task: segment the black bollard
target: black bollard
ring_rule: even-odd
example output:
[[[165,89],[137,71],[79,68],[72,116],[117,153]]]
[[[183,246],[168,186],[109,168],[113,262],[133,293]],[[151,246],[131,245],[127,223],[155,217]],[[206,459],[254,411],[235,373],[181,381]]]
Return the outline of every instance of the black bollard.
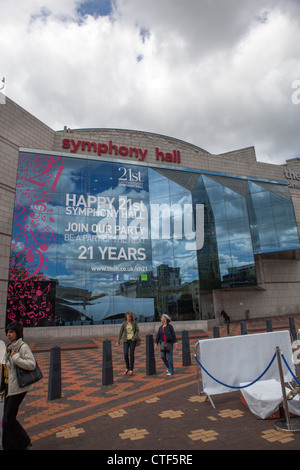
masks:
[[[246,322],[241,322],[241,335],[247,335],[247,327]]]
[[[61,398],[61,349],[57,346],[51,347],[50,362],[49,378],[48,385],[48,400],[53,400]]]
[[[103,351],[102,372],[102,385],[108,385],[113,384],[113,370],[112,357],[112,353],[111,340],[107,339],[103,341]]]
[[[290,333],[292,342],[296,341],[297,339],[297,334],[294,319],[293,317],[289,317],[289,321]]]
[[[220,338],[219,326],[218,328],[218,326],[214,326],[213,329],[213,337],[216,338]]]
[[[272,332],[273,330],[272,326],[272,322],[271,319],[267,319],[266,322],[267,333],[268,332]]]
[[[183,331],[182,334],[182,365],[185,366],[190,366],[191,364],[190,344],[189,343],[189,335],[188,331]]]
[[[154,348],[153,335],[146,335],[146,375],[152,375],[156,374],[156,368],[155,359]]]

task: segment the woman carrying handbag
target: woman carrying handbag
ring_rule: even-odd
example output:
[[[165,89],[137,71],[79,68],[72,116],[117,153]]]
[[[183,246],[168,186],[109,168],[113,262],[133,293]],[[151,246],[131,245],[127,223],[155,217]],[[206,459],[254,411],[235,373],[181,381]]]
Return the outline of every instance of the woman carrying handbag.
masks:
[[[177,351],[178,345],[176,335],[173,326],[170,324],[171,320],[168,314],[164,314],[161,318],[162,325],[160,327],[157,333],[155,343],[155,351],[159,342],[161,346],[161,358],[165,365],[167,369],[167,376],[174,375],[173,356],[173,347],[174,343]]]
[[[1,401],[4,396],[4,410],[2,422],[2,446],[3,450],[26,450],[31,444],[30,438],[25,430],[16,418],[21,404],[27,392],[33,388],[33,385],[26,386],[21,388],[19,385],[16,370],[17,366],[27,370],[35,370],[36,362],[30,347],[23,341],[23,327],[19,323],[15,322],[6,327],[6,335],[9,342],[4,359],[3,364],[1,364],[0,388]]]

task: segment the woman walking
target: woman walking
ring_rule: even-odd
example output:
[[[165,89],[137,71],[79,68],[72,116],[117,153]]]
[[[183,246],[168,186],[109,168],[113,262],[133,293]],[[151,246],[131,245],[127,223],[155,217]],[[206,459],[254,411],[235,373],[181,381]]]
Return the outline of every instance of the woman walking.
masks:
[[[161,345],[161,358],[166,366],[167,370],[167,376],[174,375],[173,356],[173,345],[175,344],[176,350],[178,349],[178,345],[176,335],[173,326],[170,324],[171,320],[168,314],[164,314],[161,318],[161,322],[162,324],[159,329],[156,336],[155,345],[155,351],[159,342]]]
[[[33,384],[22,388],[19,387],[16,371],[16,365],[27,370],[34,370],[36,363],[35,359],[29,347],[23,340],[23,327],[19,323],[15,322],[6,327],[6,335],[9,342],[1,369],[0,392],[2,400],[4,396],[4,410],[2,424],[3,431],[2,436],[2,446],[3,450],[26,450],[31,444],[30,438],[25,430],[16,418],[21,404],[27,392],[33,388]]]
[[[138,324],[135,320],[132,312],[128,311],[125,315],[125,320],[122,324],[120,330],[118,338],[117,345],[119,345],[123,335],[124,335],[123,344],[124,352],[124,356],[126,367],[124,374],[132,375],[133,374],[135,355],[134,357],[135,352],[136,342],[138,338],[139,334],[139,329]]]

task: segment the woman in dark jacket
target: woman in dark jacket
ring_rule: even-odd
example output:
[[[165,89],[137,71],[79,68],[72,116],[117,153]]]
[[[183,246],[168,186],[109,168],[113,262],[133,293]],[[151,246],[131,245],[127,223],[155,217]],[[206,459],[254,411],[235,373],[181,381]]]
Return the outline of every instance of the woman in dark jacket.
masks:
[[[170,324],[171,320],[167,314],[163,314],[161,318],[162,325],[160,327],[157,333],[155,343],[155,351],[157,348],[157,344],[160,343],[160,344],[167,343],[167,348],[161,348],[161,358],[166,366],[167,370],[167,375],[174,375],[173,356],[173,345],[175,344],[176,350],[178,349],[178,345],[176,335],[173,326]]]
[[[130,373],[128,375],[133,375],[134,363],[134,356],[136,344],[139,335],[139,331],[138,324],[135,320],[132,312],[127,312],[125,315],[125,320],[122,324],[120,330],[118,338],[117,345],[120,345],[121,337],[124,335],[123,343],[124,349],[124,356],[126,367],[124,374]]]

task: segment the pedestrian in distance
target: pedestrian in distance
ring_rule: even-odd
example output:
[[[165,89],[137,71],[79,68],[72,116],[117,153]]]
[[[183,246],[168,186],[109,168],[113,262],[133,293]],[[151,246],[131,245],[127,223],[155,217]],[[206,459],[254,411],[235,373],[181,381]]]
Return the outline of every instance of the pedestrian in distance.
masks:
[[[223,317],[225,323],[226,323],[227,328],[227,332],[228,336],[230,334],[230,330],[229,326],[230,322],[230,318],[228,314],[226,313],[224,309],[223,308],[220,315]]]
[[[225,312],[223,308],[220,315],[223,317],[223,318],[225,322],[225,323],[229,323],[230,322],[230,318],[226,312]]]
[[[177,351],[178,345],[176,335],[173,326],[170,324],[171,320],[168,314],[163,314],[161,318],[161,325],[157,333],[155,343],[155,350],[157,350],[157,346],[160,342],[161,352],[161,358],[165,365],[167,370],[167,376],[174,375],[173,355],[173,351],[174,343]]]
[[[125,315],[125,319],[121,326],[117,342],[118,347],[123,336],[123,344],[124,356],[126,367],[124,374],[133,375],[135,356],[135,350],[138,338],[139,338],[139,329],[137,321],[135,320],[132,312],[128,311]]]
[[[27,433],[17,419],[19,408],[28,391],[32,390],[33,385],[29,385],[22,388],[19,386],[17,377],[16,366],[20,367],[27,370],[34,370],[36,365],[34,356],[28,344],[23,341],[23,327],[19,323],[15,322],[6,327],[6,335],[8,340],[8,344],[3,359],[1,366],[0,383],[0,389],[1,401],[4,397],[4,409],[2,423],[2,446],[3,450],[27,450],[31,445],[31,440]]]

